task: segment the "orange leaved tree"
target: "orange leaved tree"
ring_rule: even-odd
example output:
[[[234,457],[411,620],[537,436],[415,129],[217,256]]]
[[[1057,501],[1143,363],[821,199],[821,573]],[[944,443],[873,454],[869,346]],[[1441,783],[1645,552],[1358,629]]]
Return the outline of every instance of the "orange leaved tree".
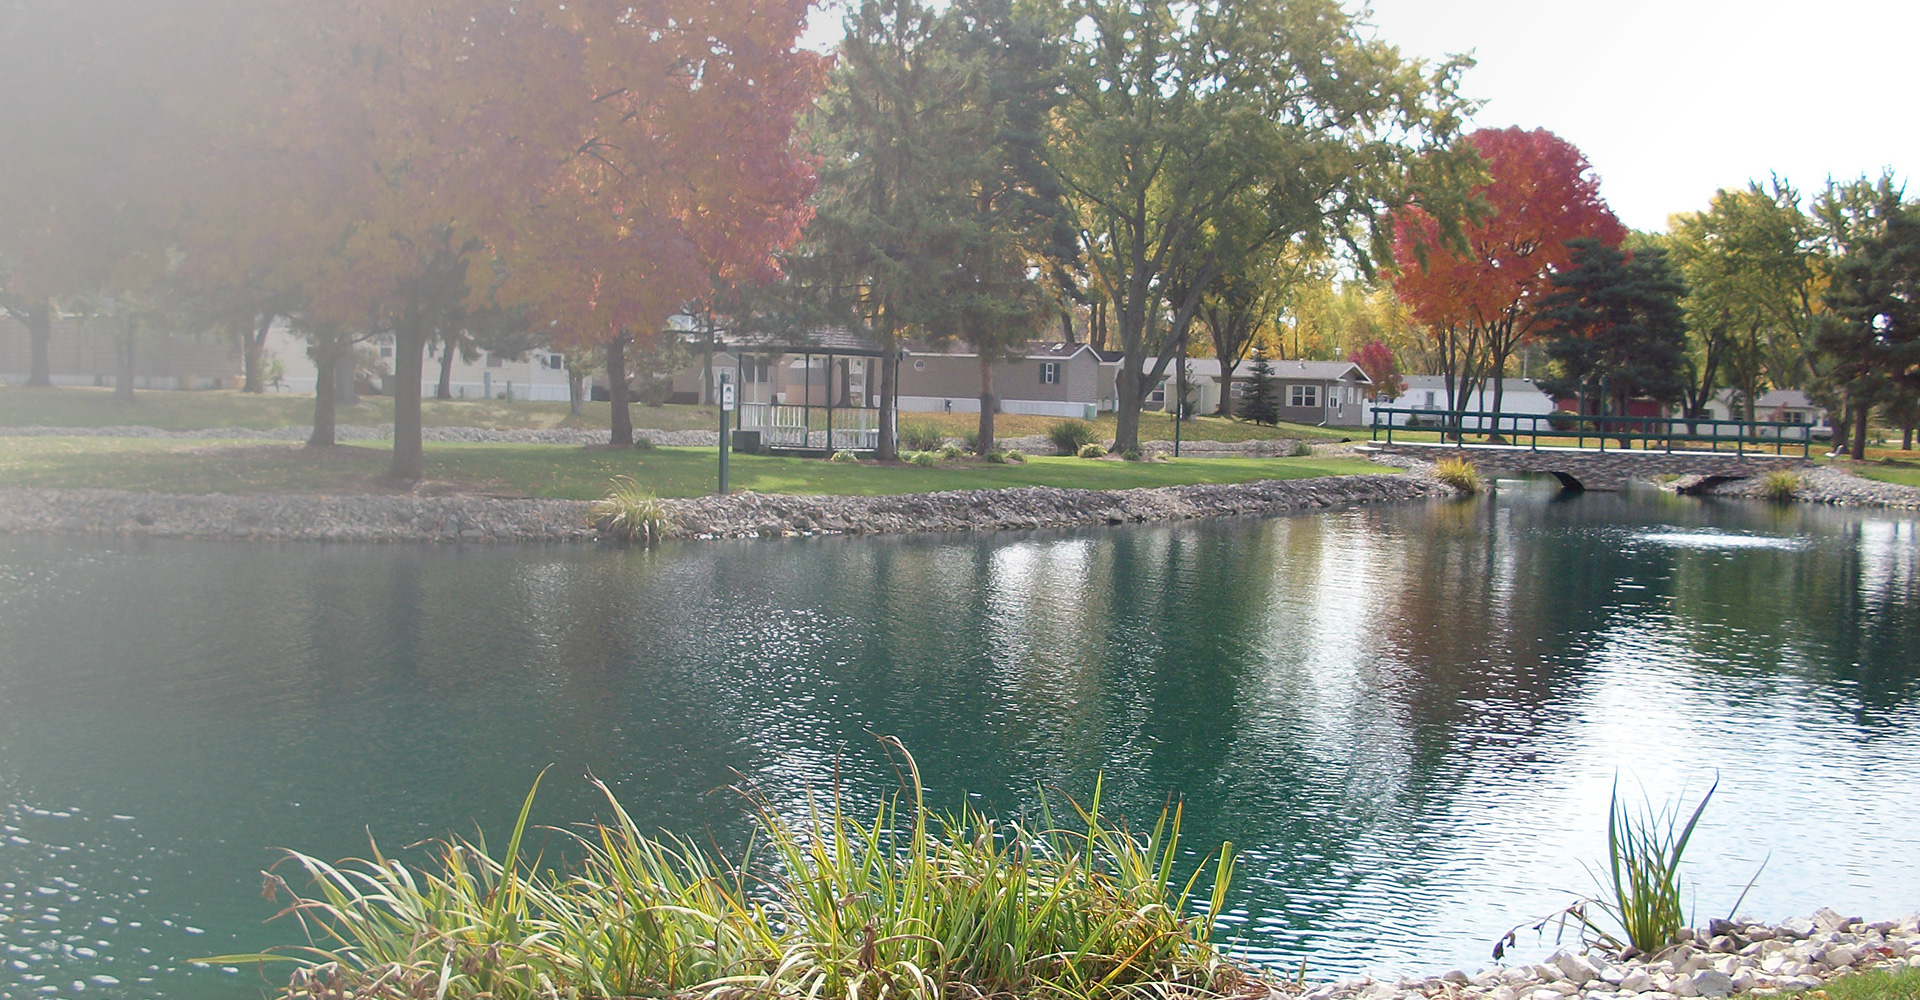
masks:
[[[1598,179],[1577,147],[1548,131],[1510,128],[1479,130],[1466,137],[1485,162],[1489,177],[1473,191],[1487,214],[1464,225],[1464,243],[1442,241],[1440,225],[1417,205],[1399,211],[1395,218],[1395,292],[1430,333],[1444,369],[1450,425],[1459,426],[1459,415],[1482,380],[1492,380],[1490,428],[1496,428],[1502,405],[1502,378],[1512,353],[1531,339],[1538,319],[1538,302],[1552,291],[1550,274],[1569,265],[1568,240],[1588,237],[1616,247],[1627,233],[1600,196]]]

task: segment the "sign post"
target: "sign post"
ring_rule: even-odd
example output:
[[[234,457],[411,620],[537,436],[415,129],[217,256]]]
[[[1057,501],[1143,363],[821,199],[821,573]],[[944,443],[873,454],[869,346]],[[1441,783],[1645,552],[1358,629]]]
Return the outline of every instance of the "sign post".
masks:
[[[718,493],[723,496],[729,493],[728,482],[731,416],[736,407],[736,386],[731,382],[724,382],[721,386],[719,431],[718,482]]]

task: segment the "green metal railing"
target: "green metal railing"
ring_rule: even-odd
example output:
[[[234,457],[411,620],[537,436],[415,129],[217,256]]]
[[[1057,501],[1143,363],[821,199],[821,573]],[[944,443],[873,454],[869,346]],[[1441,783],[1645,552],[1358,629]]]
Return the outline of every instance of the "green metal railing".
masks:
[[[1772,452],[1779,456],[1797,445],[1803,457],[1810,457],[1817,431],[1829,429],[1806,423],[1615,415],[1581,415],[1562,411],[1550,414],[1523,414],[1470,411],[1461,412],[1404,408],[1375,408],[1371,418],[1372,440],[1392,444],[1395,431],[1439,432],[1443,441],[1465,446],[1465,435],[1499,436],[1516,445],[1524,438],[1528,447],[1537,449],[1542,438],[1550,443],[1570,441],[1584,449],[1592,439],[1600,452],[1606,452],[1609,440],[1631,450],[1637,441],[1643,450],[1707,450],[1717,452],[1728,446],[1737,454]],[[1395,424],[1395,416],[1407,418]]]

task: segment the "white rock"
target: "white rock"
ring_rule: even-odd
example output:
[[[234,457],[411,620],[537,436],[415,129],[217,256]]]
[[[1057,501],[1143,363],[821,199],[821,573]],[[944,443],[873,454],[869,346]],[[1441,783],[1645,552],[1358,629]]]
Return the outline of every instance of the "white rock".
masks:
[[[1688,975],[1679,975],[1672,978],[1668,990],[1678,996],[1685,997],[1695,997],[1700,995],[1692,976]]]
[[[1731,995],[1735,987],[1733,980],[1725,974],[1714,970],[1705,970],[1694,974],[1686,980],[1693,988],[1696,995],[1703,997],[1722,998]]]
[[[1834,930],[1844,927],[1849,921],[1839,913],[1827,907],[1823,907],[1816,910],[1812,916],[1813,924],[1822,930]]]
[[[1643,969],[1632,969],[1627,972],[1617,985],[1623,991],[1643,992],[1653,988],[1655,980]]]

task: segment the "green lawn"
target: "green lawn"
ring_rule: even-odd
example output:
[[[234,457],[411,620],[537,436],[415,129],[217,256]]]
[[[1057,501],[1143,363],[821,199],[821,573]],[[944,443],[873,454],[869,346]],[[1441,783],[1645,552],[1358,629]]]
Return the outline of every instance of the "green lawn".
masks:
[[[94,427],[136,425],[175,430],[218,428],[268,429],[311,424],[313,407],[312,396],[270,393],[255,395],[226,390],[137,392],[132,407],[116,406],[110,390],[87,388],[33,389],[0,386],[0,426]],[[423,422],[428,426],[457,426],[502,429],[540,429],[558,427],[606,428],[610,420],[609,403],[589,403],[579,419],[571,419],[566,403],[428,399],[423,404]],[[1270,427],[1211,417],[1189,419],[1182,434],[1193,440],[1237,441],[1279,438],[1329,440],[1364,438],[1364,431],[1286,424]],[[672,405],[653,407],[636,405],[630,409],[636,427],[665,430],[708,429],[717,426],[717,412],[711,407]],[[391,400],[367,396],[359,406],[341,408],[336,419],[342,424],[373,425],[392,422]],[[1010,437],[1043,434],[1061,418],[1000,413],[996,418],[997,434]],[[961,437],[977,428],[976,415],[902,413],[902,422],[933,424],[948,436]],[[1172,419],[1164,414],[1143,413],[1141,430],[1143,440],[1172,439]],[[1103,438],[1113,437],[1116,417],[1108,413],[1095,421]]]
[[[1840,976],[1818,990],[1783,994],[1780,1000],[1920,1000],[1920,969],[1910,969],[1895,973],[1877,969]]]
[[[1920,452],[1881,451],[1868,449],[1868,461],[1859,463],[1843,463],[1845,467],[1862,477],[1897,484],[1920,487]]]
[[[292,444],[77,437],[0,438],[0,484],[42,488],[114,488],[188,494],[314,491],[347,493],[392,491],[396,487],[382,481],[389,455],[384,445],[344,446],[316,455]],[[1038,456],[1021,465],[995,465],[971,461],[926,468],[908,465],[842,464],[813,459],[734,455],[730,474],[734,488],[766,492],[876,495],[1034,485],[1107,489],[1392,472],[1388,469],[1357,459],[1197,459],[1141,463]],[[665,448],[642,452],[544,445],[428,443],[425,477],[438,488],[579,499],[599,497],[612,475],[629,474],[664,498],[703,495],[715,488],[716,458],[714,450]]]

